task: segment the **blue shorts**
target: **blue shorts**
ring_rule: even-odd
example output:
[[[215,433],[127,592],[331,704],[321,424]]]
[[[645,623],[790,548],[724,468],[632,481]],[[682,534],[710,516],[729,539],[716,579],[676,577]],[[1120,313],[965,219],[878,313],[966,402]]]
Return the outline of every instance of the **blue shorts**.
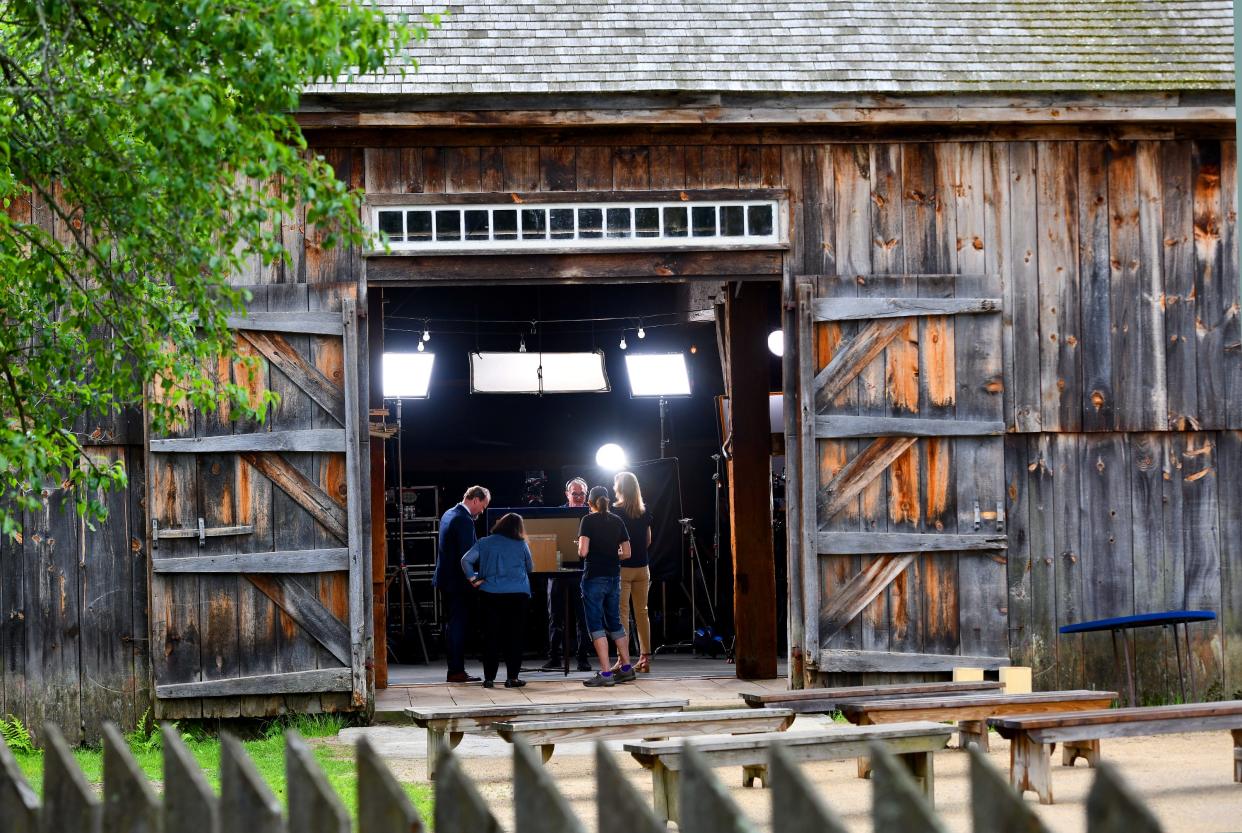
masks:
[[[586,578],[582,579],[582,595],[586,625],[592,640],[607,636],[613,640],[625,638],[626,633],[620,622],[620,577],[606,577]]]

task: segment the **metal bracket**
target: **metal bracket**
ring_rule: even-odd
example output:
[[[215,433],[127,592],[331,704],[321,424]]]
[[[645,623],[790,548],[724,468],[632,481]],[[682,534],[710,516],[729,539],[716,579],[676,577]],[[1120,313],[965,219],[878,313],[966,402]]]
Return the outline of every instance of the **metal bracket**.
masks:
[[[976,531],[980,530],[982,520],[980,503],[978,499],[975,499],[974,504],[974,530]]]
[[[999,499],[996,503],[996,529],[997,533],[1005,531],[1006,515],[1005,517],[1004,501]]]
[[[152,549],[158,549],[159,545],[159,524],[157,519],[152,519]]]
[[[205,546],[206,542],[205,520],[201,517],[197,518],[198,532],[198,542],[200,547]]]

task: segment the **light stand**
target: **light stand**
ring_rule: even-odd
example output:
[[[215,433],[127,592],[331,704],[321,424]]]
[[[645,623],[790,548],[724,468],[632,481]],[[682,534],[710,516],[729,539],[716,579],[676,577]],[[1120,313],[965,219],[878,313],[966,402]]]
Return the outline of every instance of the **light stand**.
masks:
[[[667,429],[667,417],[668,405],[666,397],[662,395],[659,398],[660,445],[660,458],[665,460],[670,442]]]
[[[402,441],[402,399],[398,398],[394,400],[396,405],[397,444],[396,448],[398,479],[396,502],[398,525],[399,560],[394,572],[386,581],[386,588],[400,577],[399,591],[401,595],[399,606],[401,613],[401,632],[403,637],[408,633],[406,619],[406,605],[409,605],[425,663],[430,665],[430,658],[423,631],[421,619],[409,574],[409,569],[406,561],[404,487]]]

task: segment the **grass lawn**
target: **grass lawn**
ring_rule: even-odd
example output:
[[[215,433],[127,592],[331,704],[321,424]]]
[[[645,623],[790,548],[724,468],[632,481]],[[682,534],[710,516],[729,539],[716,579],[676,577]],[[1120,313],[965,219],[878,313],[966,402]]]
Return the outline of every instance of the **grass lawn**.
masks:
[[[296,729],[306,738],[332,737],[348,724],[337,715],[303,715],[273,724],[262,738],[242,742],[260,773],[283,805],[285,801],[284,747],[283,731],[286,727]],[[313,755],[355,822],[357,817],[357,778],[352,748],[311,744]],[[127,738],[137,763],[159,791],[162,787],[162,753],[158,735],[131,734]],[[218,737],[183,735],[190,751],[204,771],[208,780],[218,792],[220,747]],[[101,786],[103,775],[103,753],[101,748],[82,747],[74,750],[74,755],[86,778],[92,785]],[[19,766],[35,792],[42,794],[43,752],[13,752]],[[406,783],[402,786],[427,825],[432,821],[432,789],[427,785]]]

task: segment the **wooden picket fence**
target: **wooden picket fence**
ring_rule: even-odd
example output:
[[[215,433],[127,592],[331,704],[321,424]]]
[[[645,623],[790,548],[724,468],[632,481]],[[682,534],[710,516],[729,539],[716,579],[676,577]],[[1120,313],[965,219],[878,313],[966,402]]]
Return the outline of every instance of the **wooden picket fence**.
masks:
[[[0,833],[350,833],[352,821],[297,732],[286,735],[287,810],[285,814],[238,741],[226,735],[221,747],[221,794],[217,796],[175,730],[163,729],[164,792],[158,797],[114,726],[105,726],[104,781],[101,799],[86,782],[59,730],[47,727],[43,796],[41,801],[22,776],[8,747],[0,741]],[[946,829],[901,763],[879,745],[873,747],[873,830],[877,833],[942,833]],[[515,833],[583,833],[584,827],[534,751],[518,742],[514,756]],[[359,833],[416,833],[427,830],[401,787],[368,740],[357,744]],[[774,748],[769,767],[773,830],[779,833],[844,833],[845,829],[787,752]],[[747,833],[753,829],[722,785],[691,747],[686,750],[680,785],[681,833]],[[985,757],[972,748],[970,767],[973,833],[1046,833],[1046,828]],[[662,833],[665,829],[645,799],[625,779],[612,754],[599,744],[596,756],[598,833]],[[435,783],[435,833],[498,833],[502,830],[485,800],[451,753],[445,757]],[[1087,801],[1087,833],[1158,833],[1160,825],[1106,763],[1101,763]]]

